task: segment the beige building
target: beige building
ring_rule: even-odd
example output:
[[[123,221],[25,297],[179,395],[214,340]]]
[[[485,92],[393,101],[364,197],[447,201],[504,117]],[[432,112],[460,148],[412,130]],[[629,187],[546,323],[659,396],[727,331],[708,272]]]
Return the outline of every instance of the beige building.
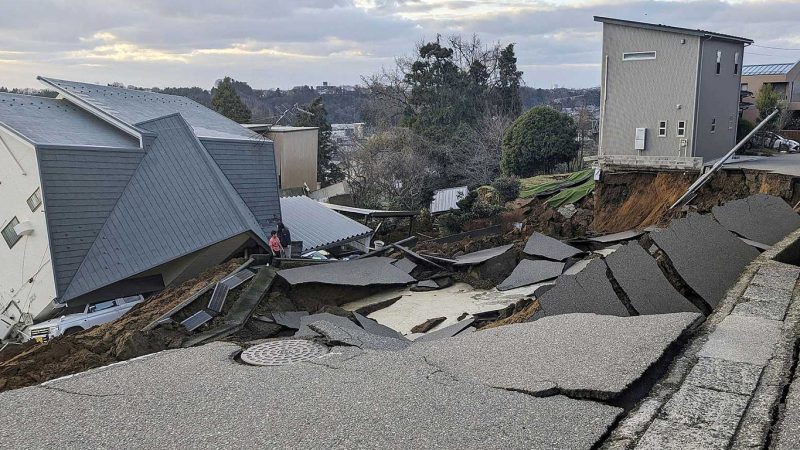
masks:
[[[318,139],[319,128],[314,127],[272,126],[267,124],[247,124],[246,127],[268,138],[273,141],[280,189],[300,188],[307,185],[310,191],[318,190],[317,171]]]
[[[800,61],[793,63],[750,65],[743,66],[741,85],[742,90],[753,94],[744,98],[745,102],[755,104],[755,96],[764,84],[771,84],[774,91],[778,93],[781,100],[786,103],[788,110],[793,111],[800,111]],[[754,107],[750,107],[743,112],[743,118],[755,123],[760,112]]]
[[[600,156],[602,160],[629,160],[646,165],[668,160],[683,164],[696,164],[713,160],[723,155],[735,144],[737,119],[739,111],[740,65],[745,45],[752,43],[749,39],[706,31],[600,17],[594,19],[603,24],[603,43],[601,93]]]

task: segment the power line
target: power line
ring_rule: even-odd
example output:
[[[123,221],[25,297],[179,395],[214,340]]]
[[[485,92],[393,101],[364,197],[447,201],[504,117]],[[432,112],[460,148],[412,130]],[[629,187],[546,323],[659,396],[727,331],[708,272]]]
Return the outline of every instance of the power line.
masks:
[[[800,48],[794,48],[780,47],[764,46],[755,44],[751,44],[751,46],[762,48],[777,50],[796,51],[800,51]]]
[[[766,54],[753,52],[747,52],[747,55],[751,55],[768,56],[773,57],[777,55]]]

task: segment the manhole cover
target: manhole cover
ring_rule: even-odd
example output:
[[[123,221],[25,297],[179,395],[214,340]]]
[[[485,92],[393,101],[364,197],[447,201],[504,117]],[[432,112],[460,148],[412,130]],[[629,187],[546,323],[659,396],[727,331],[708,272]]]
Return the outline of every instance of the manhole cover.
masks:
[[[328,348],[321,344],[306,340],[281,340],[259,344],[249,348],[242,352],[241,356],[241,360],[247,364],[261,366],[272,366],[285,365],[321,357],[328,352]]]

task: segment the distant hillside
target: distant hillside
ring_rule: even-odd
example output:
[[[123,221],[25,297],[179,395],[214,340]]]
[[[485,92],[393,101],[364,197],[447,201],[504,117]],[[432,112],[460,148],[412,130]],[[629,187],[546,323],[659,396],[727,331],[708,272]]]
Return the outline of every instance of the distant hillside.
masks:
[[[581,106],[600,105],[600,87],[586,88],[560,88],[546,89],[526,87],[520,87],[520,93],[523,109],[527,109],[541,105],[560,105],[565,108],[569,108]]]
[[[320,94],[312,87],[306,86],[296,87],[290,90],[272,89],[254,89],[245,82],[235,81],[234,86],[238,94],[251,111],[253,123],[272,123],[295,104],[301,106],[309,104],[312,100],[322,95],[330,123],[350,123],[362,121],[361,106],[369,93],[360,87],[344,89],[339,87],[326,87],[325,93]],[[588,105],[600,106],[600,88],[563,88],[545,89],[526,87],[521,87],[520,91],[523,108],[527,109],[540,105],[560,105],[566,108]],[[199,87],[190,87],[144,88],[133,86],[125,86],[120,83],[113,83],[117,86],[183,96],[211,108],[212,91]],[[0,87],[0,92],[7,92],[50,97],[54,97],[58,94],[54,91],[27,89],[11,89]],[[280,124],[291,124],[295,118],[290,115],[282,120]]]
[[[59,94],[55,91],[44,89],[36,89],[26,88],[22,89],[16,88],[11,89],[4,87],[0,86],[0,93],[7,93],[28,95],[54,98]]]
[[[250,87],[246,82],[234,81],[234,87],[242,100],[252,112],[252,123],[272,123],[295,104],[301,107],[308,104],[320,95],[314,88],[307,86],[296,87],[290,90],[272,89],[263,90]],[[361,121],[360,107],[366,93],[358,87],[353,91],[346,91],[340,88],[330,87],[327,93],[322,94],[330,123],[351,123]],[[206,90],[198,87],[186,88],[153,88],[152,91],[168,94],[185,96],[210,108],[213,91]],[[291,124],[294,118],[290,115],[281,120],[281,124]]]

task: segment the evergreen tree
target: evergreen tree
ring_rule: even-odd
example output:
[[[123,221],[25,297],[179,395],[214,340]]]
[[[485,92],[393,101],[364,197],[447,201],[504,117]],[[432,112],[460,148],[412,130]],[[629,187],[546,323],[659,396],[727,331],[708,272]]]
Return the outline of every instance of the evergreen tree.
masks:
[[[504,174],[527,177],[540,173],[548,173],[557,168],[558,164],[568,162],[576,156],[579,147],[576,126],[572,118],[549,107],[541,106],[530,109],[523,114],[510,126],[503,139],[502,148],[501,167]]]
[[[317,176],[322,188],[338,182],[344,178],[342,171],[333,161],[337,151],[337,145],[331,138],[331,126],[327,118],[327,112],[323,102],[322,97],[318,97],[302,109],[311,114],[299,113],[294,124],[295,126],[310,127],[315,127],[319,128],[318,137],[318,155],[317,160],[318,172]]]
[[[212,91],[212,98],[211,102],[214,109],[221,114],[239,123],[248,123],[251,118],[251,113],[234,89],[234,81],[230,77],[226,77],[217,84],[217,85]]]
[[[514,52],[514,44],[510,44],[501,50],[498,60],[498,68],[499,74],[496,85],[496,89],[497,93],[496,97],[498,112],[502,115],[517,117],[521,112],[520,85],[523,72],[517,70],[517,59]]]
[[[404,78],[410,87],[409,108],[405,113],[403,124],[435,142],[447,142],[461,123],[474,123],[482,111],[482,95],[474,95],[477,87],[489,77],[484,66],[478,62],[465,71],[454,62],[453,49],[441,45],[438,41],[423,44],[419,49],[417,60],[412,63],[409,71]]]

